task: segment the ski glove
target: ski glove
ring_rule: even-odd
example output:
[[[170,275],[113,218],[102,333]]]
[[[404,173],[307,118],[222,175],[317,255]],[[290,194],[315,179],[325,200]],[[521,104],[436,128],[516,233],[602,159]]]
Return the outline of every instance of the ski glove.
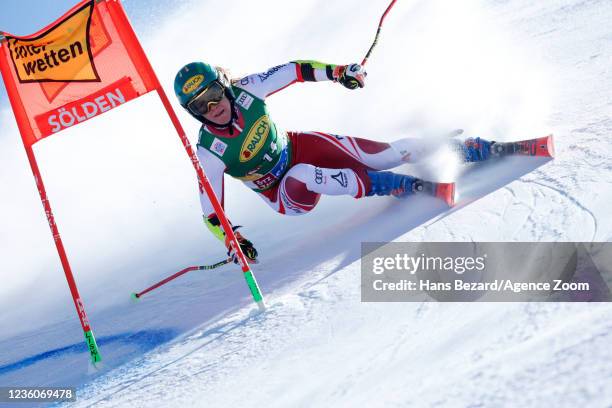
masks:
[[[365,84],[365,77],[368,75],[361,65],[354,63],[356,64],[343,65],[337,66],[334,71],[334,80],[335,80],[344,86],[349,89],[363,88]]]
[[[213,233],[214,236],[224,243],[227,249],[227,255],[232,258],[234,263],[238,263],[238,258],[231,247],[229,240],[221,227],[220,222],[216,215],[217,214],[212,214],[208,217],[204,217],[204,221],[209,230]],[[241,226],[236,226],[232,228],[240,246],[249,263],[255,263],[257,259],[258,254],[252,243],[244,238],[240,233],[235,231]]]
[[[236,237],[240,247],[246,258],[249,263],[255,263],[257,260],[258,253],[251,241],[244,238],[239,232],[235,231],[238,227],[234,227],[234,233]],[[233,249],[230,244],[230,240],[226,236],[225,243],[228,250],[227,255],[232,259],[234,263],[238,264],[238,257]]]

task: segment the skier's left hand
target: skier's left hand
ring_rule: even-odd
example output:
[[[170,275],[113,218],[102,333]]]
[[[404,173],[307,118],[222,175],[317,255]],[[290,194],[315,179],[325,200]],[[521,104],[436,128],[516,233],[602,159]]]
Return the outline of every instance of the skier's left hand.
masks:
[[[243,237],[240,232],[234,231],[236,237],[240,247],[246,258],[249,263],[256,263],[257,261],[258,252],[253,245],[252,242]],[[228,248],[227,255],[232,258],[233,262],[237,264],[238,263],[238,256],[235,252],[231,246],[228,238],[226,238],[226,247]]]
[[[361,65],[356,63],[337,67],[336,80],[344,86],[349,89],[363,88],[365,84],[365,80],[367,73]]]

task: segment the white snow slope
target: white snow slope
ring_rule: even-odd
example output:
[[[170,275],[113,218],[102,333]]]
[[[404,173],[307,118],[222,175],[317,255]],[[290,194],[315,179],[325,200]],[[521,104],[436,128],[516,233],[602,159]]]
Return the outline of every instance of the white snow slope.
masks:
[[[381,40],[368,65],[368,87],[353,93],[330,83],[295,85],[269,99],[272,117],[287,129],[320,130],[384,140],[408,136],[437,136],[457,127],[496,140],[515,140],[555,133],[557,157],[552,161],[516,157],[461,171],[443,158],[427,167],[403,169],[422,176],[457,179],[461,203],[451,211],[433,199],[421,197],[409,200],[324,198],[313,213],[302,217],[281,217],[236,182],[228,182],[227,213],[259,249],[262,262],[253,269],[267,298],[270,310],[256,315],[241,273],[233,266],[186,275],[131,304],[129,295],[188,265],[222,260],[224,252],[201,224],[193,170],[153,94],[38,144],[36,149],[56,216],[105,364],[105,370],[87,374],[88,354],[10,111],[0,106],[0,275],[0,386],[74,385],[79,388],[77,406],[209,407],[293,406],[612,407],[612,306],[608,303],[430,303],[360,303],[360,242],[369,241],[611,241],[612,182],[612,4],[608,1],[400,1],[388,16]],[[170,10],[157,27],[135,26],[168,92],[177,69],[188,61],[202,59],[231,67],[237,76],[295,59],[314,59],[342,63],[358,61],[368,47],[386,0],[363,2],[306,0],[298,2],[238,0],[224,3],[195,1]],[[198,124],[181,112],[186,129],[195,137]]]

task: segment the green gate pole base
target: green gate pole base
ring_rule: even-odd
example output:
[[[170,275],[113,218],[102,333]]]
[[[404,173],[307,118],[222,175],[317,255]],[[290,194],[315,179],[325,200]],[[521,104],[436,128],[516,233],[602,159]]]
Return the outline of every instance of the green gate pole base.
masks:
[[[251,270],[247,270],[244,274],[244,276],[252,296],[254,301],[257,303],[260,310],[265,310],[264,300],[259,287],[253,274]]]
[[[102,360],[93,332],[90,330],[84,333],[85,337],[89,350],[91,359],[91,363],[94,367],[99,366]]]

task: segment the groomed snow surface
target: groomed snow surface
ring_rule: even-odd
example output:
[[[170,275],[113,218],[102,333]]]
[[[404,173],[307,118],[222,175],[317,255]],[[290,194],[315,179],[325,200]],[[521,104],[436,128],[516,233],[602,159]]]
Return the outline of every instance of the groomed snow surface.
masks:
[[[367,88],[353,92],[329,83],[295,85],[269,99],[272,116],[285,129],[318,130],[390,141],[403,136],[422,136],[426,141],[461,126],[470,135],[510,141],[555,133],[557,157],[554,161],[516,157],[480,166],[460,167],[441,157],[426,166],[401,169],[424,177],[457,181],[460,201],[453,211],[429,197],[400,201],[387,198],[324,198],[311,215],[287,218],[271,212],[261,200],[236,182],[227,180],[226,211],[258,248],[262,262],[253,268],[270,308],[257,314],[240,271],[233,266],[188,274],[132,303],[129,295],[189,265],[216,262],[226,255],[202,225],[194,173],[157,99],[152,94],[35,145],[52,204],[104,362],[104,369],[88,374],[88,357],[81,331],[10,110],[0,105],[0,252],[0,386],[77,386],[77,407],[253,407],[369,406],[378,407],[612,407],[612,308],[609,303],[434,303],[423,297],[412,303],[360,303],[360,242],[373,241],[612,241],[612,144],[609,136],[612,129],[612,4],[608,1],[399,1],[389,15],[379,44],[368,64]],[[298,58],[344,63],[358,61],[369,45],[386,1],[257,1],[238,0],[226,3],[194,1],[167,10],[154,31],[139,17],[134,25],[167,91],[171,93],[174,74],[186,61],[205,60],[230,67],[239,76]],[[199,127],[186,113],[179,114],[193,140]]]

